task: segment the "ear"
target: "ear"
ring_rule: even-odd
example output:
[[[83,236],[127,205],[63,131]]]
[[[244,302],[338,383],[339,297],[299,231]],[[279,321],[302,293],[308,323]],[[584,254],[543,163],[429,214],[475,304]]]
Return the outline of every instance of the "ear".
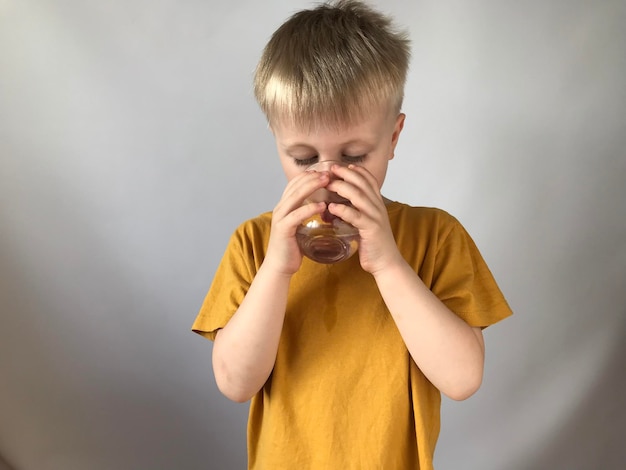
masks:
[[[404,113],[400,113],[396,118],[393,130],[391,145],[391,154],[389,158],[390,160],[394,158],[395,154],[395,149],[399,139],[400,134],[403,128],[406,116]]]

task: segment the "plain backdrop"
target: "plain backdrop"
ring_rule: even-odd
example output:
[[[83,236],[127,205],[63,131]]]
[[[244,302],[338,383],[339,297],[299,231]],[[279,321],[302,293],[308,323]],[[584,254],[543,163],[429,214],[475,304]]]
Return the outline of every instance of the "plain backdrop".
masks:
[[[275,28],[295,10],[313,5],[305,1],[95,0],[0,0],[0,468],[18,470],[245,469],[246,404],[232,404],[217,391],[210,366],[211,343],[189,331],[231,233],[241,221],[273,208],[285,184],[268,128],[252,97],[251,79],[260,51]],[[374,3],[409,31],[414,49],[405,100],[406,125],[382,192],[388,197],[415,205],[438,206],[457,216],[473,236],[516,314],[486,330],[487,358],[483,388],[466,402],[443,401],[441,436],[434,461],[438,470],[621,469],[626,465],[626,91],[626,5],[624,1],[381,0]]]

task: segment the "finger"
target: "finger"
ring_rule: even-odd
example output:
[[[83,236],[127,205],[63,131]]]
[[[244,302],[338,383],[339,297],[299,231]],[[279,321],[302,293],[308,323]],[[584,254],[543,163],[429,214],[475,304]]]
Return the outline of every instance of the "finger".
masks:
[[[385,227],[389,228],[389,223],[388,214],[384,206],[370,206],[364,210],[351,206],[339,203],[330,203],[327,210],[333,215],[352,225],[358,229],[361,235],[378,233],[382,229],[387,230]]]
[[[364,218],[363,214],[357,209],[351,206],[345,204],[337,203],[331,203],[328,205],[328,209],[331,214],[338,217],[342,220],[352,225],[358,229],[364,228],[363,220]]]
[[[305,204],[290,212],[281,219],[277,221],[276,226],[280,228],[281,232],[285,233],[288,235],[295,235],[296,229],[300,225],[306,220],[317,214],[321,214],[325,211],[327,206],[325,202],[318,202],[312,203]]]
[[[291,180],[287,185],[279,202],[274,210],[274,216],[283,217],[296,209],[303,204],[304,200],[312,194],[316,190],[327,185],[329,180],[329,173],[305,172]]]
[[[377,187],[372,187],[367,179],[360,175],[357,175],[349,178],[349,181],[345,180],[335,180],[328,185],[328,190],[336,192],[341,197],[348,199],[353,206],[362,211],[369,213],[376,210],[375,207],[379,207],[382,203],[382,197],[379,192]]]
[[[380,191],[381,183],[375,177],[375,176],[364,167],[357,165],[351,164],[348,168],[359,174],[366,179],[371,187],[376,189],[377,193]]]
[[[376,200],[382,199],[379,185],[375,177],[366,169],[360,166],[351,164],[347,167],[336,166],[333,169],[340,180],[334,180],[329,186],[328,190],[334,190],[333,188],[339,190],[343,186],[339,183],[335,184],[336,181],[340,181],[342,180],[355,186],[363,191],[363,193],[373,196],[371,199]],[[344,186],[344,191],[349,189]]]
[[[341,179],[349,181],[352,179],[360,177],[365,179],[371,186],[376,188],[381,187],[376,179],[365,167],[359,165],[351,164],[347,166],[337,165],[333,165],[331,168],[332,172],[336,175]]]
[[[329,180],[329,176],[328,172],[305,171],[289,181],[283,192],[282,198],[287,198],[298,197],[299,193],[305,192],[306,193],[310,187],[317,187],[317,184],[321,183],[325,184]]]

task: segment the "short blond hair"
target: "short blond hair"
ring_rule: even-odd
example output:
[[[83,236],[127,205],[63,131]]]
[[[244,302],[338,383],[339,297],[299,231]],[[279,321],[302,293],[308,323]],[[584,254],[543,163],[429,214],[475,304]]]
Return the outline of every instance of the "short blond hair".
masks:
[[[255,96],[270,125],[275,122],[286,122],[299,126],[333,126],[352,123],[381,106],[385,106],[390,112],[400,112],[410,55],[410,43],[406,32],[395,29],[390,18],[358,1],[340,0],[321,4],[314,9],[298,11],[275,31],[264,50],[255,72],[254,85]]]

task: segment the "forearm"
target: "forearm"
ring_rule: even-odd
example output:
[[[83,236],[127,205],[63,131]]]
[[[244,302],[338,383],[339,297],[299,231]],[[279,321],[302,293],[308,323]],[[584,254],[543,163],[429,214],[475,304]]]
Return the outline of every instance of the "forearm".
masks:
[[[484,346],[480,330],[471,327],[446,307],[426,286],[408,264],[402,261],[385,270],[375,274],[375,278],[382,296],[398,328],[411,356],[425,376],[443,393],[451,398],[459,400],[467,398],[479,388],[482,378],[484,359]]]
[[[239,402],[247,401],[263,387],[273,369],[284,319],[290,276],[275,273],[261,266],[239,308],[225,327],[218,332],[213,349],[213,368],[218,387],[222,393],[232,400]]]

